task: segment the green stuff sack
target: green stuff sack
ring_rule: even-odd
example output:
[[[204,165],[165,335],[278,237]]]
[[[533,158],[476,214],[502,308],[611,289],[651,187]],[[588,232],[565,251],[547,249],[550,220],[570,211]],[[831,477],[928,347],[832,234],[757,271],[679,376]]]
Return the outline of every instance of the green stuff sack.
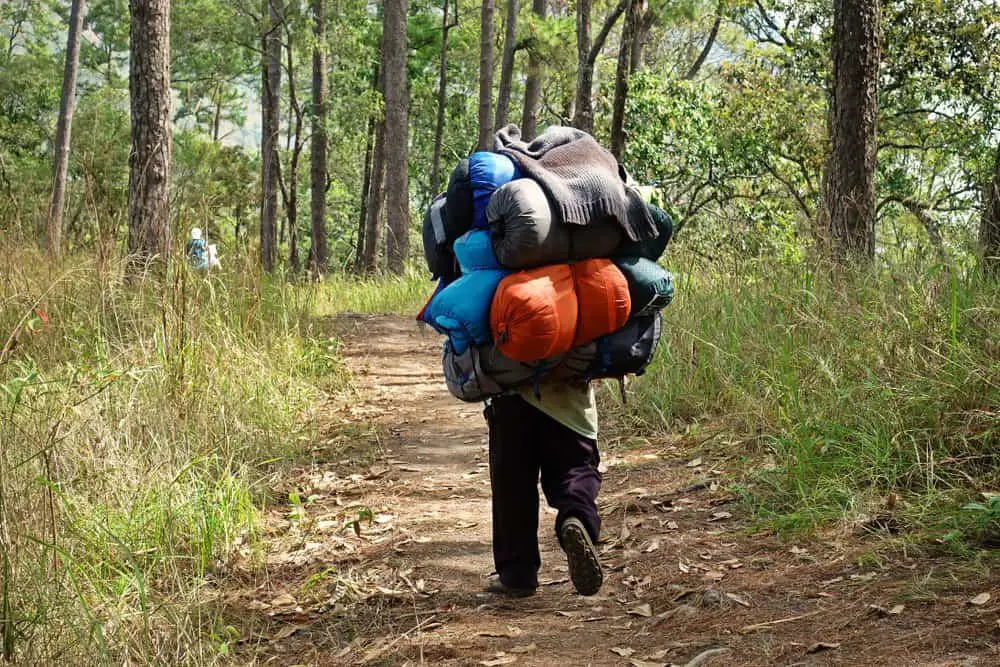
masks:
[[[654,205],[646,204],[658,233],[657,237],[649,240],[641,241],[633,241],[626,237],[623,243],[619,245],[613,256],[617,257],[643,257],[655,262],[662,256],[673,234],[673,221],[665,211]]]
[[[671,274],[665,269],[653,261],[642,257],[615,258],[615,263],[624,275],[627,281],[632,305],[632,315],[637,316],[650,315],[662,309],[671,302],[674,294],[674,288]]]

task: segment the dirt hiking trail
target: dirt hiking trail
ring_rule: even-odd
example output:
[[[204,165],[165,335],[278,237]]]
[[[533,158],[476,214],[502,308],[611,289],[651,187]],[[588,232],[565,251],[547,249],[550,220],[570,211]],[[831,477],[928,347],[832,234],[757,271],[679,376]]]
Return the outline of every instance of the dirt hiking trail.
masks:
[[[752,534],[728,485],[731,462],[744,453],[723,434],[642,438],[620,433],[622,427],[604,419],[601,444],[605,480],[599,504],[604,523],[600,545],[606,577],[600,595],[587,598],[575,595],[553,533],[554,512],[541,509],[542,585],[536,597],[505,601],[480,592],[486,575],[492,571],[486,429],[479,405],[459,403],[447,393],[439,369],[440,338],[400,316],[342,315],[334,322],[357,391],[333,398],[322,408],[320,437],[311,462],[277,484],[276,498],[289,500],[271,509],[264,526],[266,551],[236,559],[217,583],[222,614],[239,634],[229,651],[239,664],[282,665],[721,665],[1000,665],[1000,581],[994,573],[900,549],[878,550],[879,542],[844,529],[786,543],[770,534]]]

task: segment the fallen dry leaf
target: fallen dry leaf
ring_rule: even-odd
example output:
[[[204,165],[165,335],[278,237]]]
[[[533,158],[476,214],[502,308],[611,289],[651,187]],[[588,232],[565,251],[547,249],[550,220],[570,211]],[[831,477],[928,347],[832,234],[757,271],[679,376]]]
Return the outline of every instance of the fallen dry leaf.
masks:
[[[537,644],[533,643],[523,646],[519,646],[509,649],[511,653],[524,654],[532,652],[538,649]]]
[[[627,647],[611,647],[610,651],[622,657],[627,658],[634,654],[635,650],[631,648]]]
[[[897,604],[887,611],[889,615],[899,615],[904,611],[905,607],[903,604]]]
[[[271,600],[270,605],[273,607],[281,607],[294,605],[298,602],[295,597],[286,593],[278,596]]]
[[[969,601],[971,605],[980,606],[984,605],[989,602],[991,598],[991,593],[985,592],[974,597]]]
[[[518,660],[517,655],[503,655],[491,660],[481,661],[479,664],[485,667],[498,667],[502,665],[512,664]]]
[[[279,640],[288,638],[300,630],[307,629],[308,625],[284,625],[272,636],[272,640]]]
[[[634,658],[630,660],[630,665],[633,667],[668,667],[668,663],[650,661],[637,659]]]
[[[732,514],[728,512],[724,511],[720,511],[712,514],[708,521],[717,521],[731,518]]]
[[[488,630],[477,632],[475,636],[497,638],[515,638],[520,636],[523,632],[517,626],[509,626],[506,631],[500,630]]]
[[[822,642],[818,642],[806,650],[808,654],[812,654],[817,653],[821,651],[828,650],[834,650],[839,648],[841,644],[839,643]]]
[[[686,467],[693,468],[701,465],[703,460],[699,457],[689,461],[686,465]]]
[[[645,550],[646,553],[652,553],[660,548],[660,540],[654,539],[650,544]]]
[[[750,603],[744,598],[732,593],[726,593],[725,596],[730,600],[744,607],[750,608]]]
[[[652,611],[650,603],[643,603],[631,608],[626,612],[630,615],[633,615],[645,617],[652,617]]]

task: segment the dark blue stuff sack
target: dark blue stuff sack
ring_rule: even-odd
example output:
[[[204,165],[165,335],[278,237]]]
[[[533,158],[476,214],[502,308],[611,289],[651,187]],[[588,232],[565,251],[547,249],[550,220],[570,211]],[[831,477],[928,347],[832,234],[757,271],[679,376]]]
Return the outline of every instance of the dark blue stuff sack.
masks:
[[[662,317],[659,311],[651,315],[632,317],[622,329],[598,339],[595,358],[587,372],[588,379],[613,378],[622,378],[627,374],[642,375],[653,358],[662,332]]]

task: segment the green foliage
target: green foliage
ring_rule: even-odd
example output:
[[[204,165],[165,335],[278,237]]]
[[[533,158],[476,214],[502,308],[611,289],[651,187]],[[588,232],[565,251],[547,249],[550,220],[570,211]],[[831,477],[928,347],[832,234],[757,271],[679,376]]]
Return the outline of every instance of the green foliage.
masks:
[[[341,390],[348,381],[333,338],[314,310],[317,303],[335,304],[325,287],[291,285],[237,272],[206,277],[187,272],[177,261],[178,272],[164,281],[127,286],[120,281],[120,265],[80,259],[58,266],[46,265],[35,252],[7,245],[1,253],[8,272],[0,285],[0,329],[7,344],[0,358],[0,500],[5,560],[0,585],[7,591],[14,625],[14,653],[25,664],[50,664],[55,658],[75,664],[126,663],[204,663],[212,660],[219,643],[205,642],[217,619],[203,588],[203,578],[235,557],[253,558],[261,506],[267,501],[267,476],[312,438],[310,412],[322,389]]]
[[[1000,327],[1000,291],[976,277],[928,267],[859,275],[832,274],[800,265],[782,266],[771,263],[747,263],[738,272],[714,273],[699,262],[679,265],[678,298],[666,311],[665,344],[652,368],[636,385],[638,399],[631,402],[638,415],[654,428],[672,428],[678,423],[719,419],[769,457],[771,466],[751,473],[747,481],[758,514],[780,525],[810,526],[838,517],[859,518],[890,491],[946,506],[935,523],[956,515],[960,491],[971,479],[987,487],[996,481],[1000,424],[996,413],[1000,359],[995,333]]]

